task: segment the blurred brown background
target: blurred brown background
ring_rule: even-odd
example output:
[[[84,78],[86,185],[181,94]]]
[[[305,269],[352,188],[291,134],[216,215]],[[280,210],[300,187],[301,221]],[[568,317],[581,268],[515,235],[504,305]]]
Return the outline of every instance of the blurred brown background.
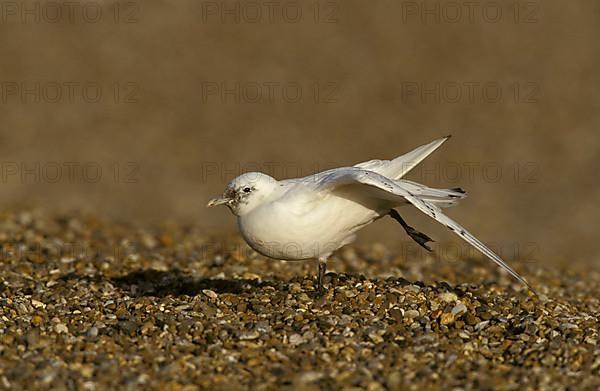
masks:
[[[505,245],[535,243],[540,247],[535,258],[546,260],[573,256],[596,261],[600,244],[596,226],[600,217],[597,181],[600,160],[599,111],[600,56],[598,43],[600,4],[591,1],[483,2],[472,10],[446,2],[353,1],[311,2],[280,2],[271,15],[268,3],[178,1],[118,3],[111,2],[78,3],[71,16],[65,7],[60,18],[45,2],[3,2],[0,32],[2,99],[0,103],[1,209],[32,205],[52,210],[81,209],[134,222],[167,220],[202,224],[210,232],[236,231],[234,219],[226,209],[208,210],[204,205],[239,172],[259,168],[279,178],[308,174],[335,165],[348,165],[373,158],[390,158],[451,132],[455,136],[410,177],[436,187],[463,186],[471,197],[448,213],[484,239]],[[408,239],[392,221],[382,221],[364,230],[361,241],[376,239],[391,247]],[[448,238],[443,229],[411,210],[404,212],[412,225],[440,239]],[[239,91],[221,95],[222,87],[233,89],[239,82]],[[438,93],[424,93],[423,88],[433,88],[440,82]],[[472,100],[468,95],[468,84],[475,86]],[[74,169],[73,178],[67,176],[70,163]],[[263,94],[256,102],[257,85]],[[303,94],[294,102],[299,87]],[[457,99],[456,85],[463,91]]]

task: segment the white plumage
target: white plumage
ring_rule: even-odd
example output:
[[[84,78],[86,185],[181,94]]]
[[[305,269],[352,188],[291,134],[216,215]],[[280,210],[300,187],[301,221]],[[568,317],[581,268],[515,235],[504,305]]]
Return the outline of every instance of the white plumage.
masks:
[[[230,183],[221,197],[211,200],[207,206],[226,204],[237,217],[241,234],[251,247],[263,255],[277,259],[298,260],[315,258],[319,260],[319,287],[324,272],[327,258],[336,250],[354,240],[357,231],[383,216],[390,215],[399,221],[413,239],[426,248],[425,243],[431,239],[406,224],[394,209],[405,204],[410,204],[447,227],[517,279],[529,287],[526,281],[480,241],[463,227],[444,214],[440,208],[451,206],[466,195],[461,189],[435,189],[401,178],[447,140],[449,136],[417,148],[393,160],[373,160],[346,167],[328,170],[306,177],[279,181],[263,173],[247,173],[239,176]]]

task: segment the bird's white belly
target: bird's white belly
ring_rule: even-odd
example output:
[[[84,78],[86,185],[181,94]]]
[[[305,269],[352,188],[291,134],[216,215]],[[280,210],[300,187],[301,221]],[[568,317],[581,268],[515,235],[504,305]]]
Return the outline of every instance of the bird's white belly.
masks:
[[[239,227],[243,237],[250,246],[259,253],[272,258],[290,260],[297,260],[326,257],[339,248],[353,241],[357,230],[367,225],[380,215],[379,213],[352,201],[335,197],[316,204],[314,208],[309,208],[301,214],[280,205],[272,206],[268,208],[258,208],[247,215],[238,218]]]

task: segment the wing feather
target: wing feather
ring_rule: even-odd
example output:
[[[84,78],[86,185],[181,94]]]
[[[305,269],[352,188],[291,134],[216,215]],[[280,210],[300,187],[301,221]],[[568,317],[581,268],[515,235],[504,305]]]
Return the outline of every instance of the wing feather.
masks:
[[[533,292],[535,292],[527,281],[482,242],[469,232],[462,226],[443,213],[442,210],[431,201],[414,191],[416,187],[410,182],[410,186],[401,181],[397,181],[386,177],[378,173],[356,167],[349,167],[347,168],[337,169],[324,172],[322,176],[316,181],[316,191],[331,191],[341,186],[350,185],[360,185],[379,189],[396,196],[403,198],[425,214],[444,225],[503,269],[516,279],[525,285]]]
[[[356,164],[354,167],[360,168],[376,172],[393,179],[400,179],[428,156],[440,147],[444,143],[452,136],[446,136],[446,137],[436,140],[424,145],[419,146],[411,151],[392,160],[372,160]]]

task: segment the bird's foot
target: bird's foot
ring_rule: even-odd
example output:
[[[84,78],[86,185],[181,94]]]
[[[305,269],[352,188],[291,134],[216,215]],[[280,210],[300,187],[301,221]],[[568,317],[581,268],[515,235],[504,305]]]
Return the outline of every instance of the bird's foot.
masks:
[[[421,246],[427,250],[431,252],[434,251],[425,243],[430,242],[434,242],[434,240],[432,239],[427,235],[413,228],[413,227],[409,226],[405,227],[407,234],[416,242]]]
[[[421,246],[430,252],[433,251],[430,247],[425,244],[428,242],[435,242],[429,236],[421,232],[416,230],[412,227],[407,224],[401,216],[395,209],[391,209],[388,214],[402,226],[410,237]]]

